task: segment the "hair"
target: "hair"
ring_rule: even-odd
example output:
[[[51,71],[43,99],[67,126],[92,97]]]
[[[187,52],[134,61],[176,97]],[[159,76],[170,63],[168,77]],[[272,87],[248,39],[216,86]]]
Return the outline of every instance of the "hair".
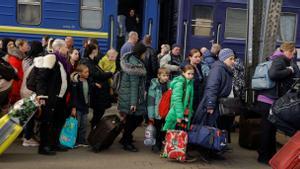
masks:
[[[93,50],[97,49],[97,46],[95,44],[91,43],[87,45],[85,49],[84,56],[84,57],[88,58],[90,54],[91,54]]]
[[[138,57],[142,57],[141,56],[145,51],[146,53],[147,48],[146,47],[143,43],[140,42],[136,44],[133,48],[133,53],[135,53]]]
[[[152,40],[151,35],[148,34],[144,36],[143,41],[145,45],[151,45]]]
[[[26,43],[28,43],[28,41],[24,39],[17,39],[15,42],[16,47],[19,48],[25,44]]]
[[[54,41],[54,39],[53,38],[49,38],[47,48],[47,52],[49,53],[53,53],[53,49],[52,45]]]
[[[118,54],[118,52],[113,48],[112,48],[107,51],[107,55],[109,55],[115,53],[117,56]]]
[[[98,48],[98,40],[95,38],[90,38],[92,39],[88,39],[88,43],[91,44],[93,44],[97,46]]]
[[[54,51],[58,51],[60,48],[66,45],[65,41],[61,39],[55,39],[53,42],[52,47]]]
[[[41,42],[39,41],[33,41],[30,43],[30,47],[31,47],[29,51],[28,52],[28,57],[34,58],[39,56],[43,54],[44,50]]]
[[[280,47],[281,50],[283,51],[287,51],[291,52],[294,51],[295,47],[295,43],[291,42],[283,42]]]
[[[76,68],[76,72],[79,72],[80,73],[84,71],[84,69],[88,68],[88,66],[84,64],[78,64]]]
[[[50,36],[49,35],[45,35],[42,37],[47,43],[50,38]]]
[[[138,33],[134,31],[131,31],[131,33],[130,31],[128,35],[129,39],[133,37],[134,36],[138,36]]]
[[[7,46],[9,42],[13,42],[14,44],[15,40],[13,39],[9,38],[6,38],[2,39],[2,52],[3,50],[6,54],[8,52],[7,49],[8,51]]]
[[[185,65],[182,69],[182,70],[184,73],[188,71],[189,70],[194,70],[194,66],[193,66],[189,64]]]
[[[170,46],[169,44],[162,44],[161,46],[166,48],[169,53],[170,49],[171,51]]]
[[[167,68],[163,67],[162,67],[158,69],[158,75],[165,74],[170,74],[170,72]]]
[[[195,48],[191,49],[188,55],[190,57],[191,57],[196,53],[200,53],[200,57],[201,56],[203,55],[201,51],[198,49]]]

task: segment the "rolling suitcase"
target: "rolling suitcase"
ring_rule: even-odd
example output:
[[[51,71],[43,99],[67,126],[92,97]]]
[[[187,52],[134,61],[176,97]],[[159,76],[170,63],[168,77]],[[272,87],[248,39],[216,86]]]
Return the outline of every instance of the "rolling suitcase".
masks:
[[[110,115],[102,118],[99,122],[91,131],[88,137],[88,141],[92,148],[95,152],[101,151],[101,150],[109,148],[113,143],[115,139],[120,133],[123,128],[123,124],[122,123],[117,115]]]
[[[260,143],[261,127],[261,123],[260,125],[261,119],[259,118],[247,118],[243,115],[240,116],[239,129],[239,144],[241,147],[253,150],[257,150],[259,147]]]
[[[298,132],[292,137],[291,137],[289,141],[275,154],[269,162],[270,166],[274,169],[300,169],[300,132]]]
[[[22,131],[23,129],[23,127],[11,120],[8,114],[4,116],[0,119],[0,155],[9,147]]]
[[[35,99],[35,95],[34,95],[29,98],[22,99],[15,103],[9,113],[4,116],[0,119],[0,155],[9,147],[22,131],[24,129],[23,128],[34,115],[37,109],[38,105]]]

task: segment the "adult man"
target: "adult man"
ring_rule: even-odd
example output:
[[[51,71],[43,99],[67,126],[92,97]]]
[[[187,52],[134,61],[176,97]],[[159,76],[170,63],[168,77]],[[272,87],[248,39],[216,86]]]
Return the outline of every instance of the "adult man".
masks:
[[[182,56],[180,55],[181,49],[180,45],[176,44],[173,44],[172,47],[171,53],[161,58],[160,63],[160,67],[164,67],[168,69],[171,72],[172,78],[179,75],[181,71],[180,70],[180,65],[182,62]]]
[[[218,44],[216,43],[212,45],[210,52],[208,51],[206,51],[202,54],[204,54],[204,60],[208,65],[211,69],[211,66],[214,62],[218,60],[218,55],[221,49],[221,46]]]
[[[158,64],[158,60],[156,55],[156,51],[155,49],[151,47],[152,41],[152,39],[150,35],[145,35],[143,39],[143,42],[147,49],[145,53],[144,59],[143,57],[144,62],[147,72],[146,88],[146,92],[147,91],[151,81],[151,79],[156,77],[157,75],[157,71],[159,67]]]
[[[73,38],[69,36],[68,35],[65,39],[66,47],[69,49],[67,50],[71,50],[73,48],[74,42]]]
[[[38,152],[39,154],[48,155],[56,155],[55,151],[66,151],[66,149],[60,146],[58,138],[62,127],[65,121],[66,116],[65,111],[65,97],[68,85],[67,80],[67,76],[66,69],[60,59],[67,54],[67,49],[65,41],[60,39],[56,39],[53,43],[54,54],[49,54],[43,57],[35,58],[34,64],[37,69],[36,74],[36,79],[34,84],[37,97],[39,101],[42,106],[41,123],[40,128],[40,144]]]

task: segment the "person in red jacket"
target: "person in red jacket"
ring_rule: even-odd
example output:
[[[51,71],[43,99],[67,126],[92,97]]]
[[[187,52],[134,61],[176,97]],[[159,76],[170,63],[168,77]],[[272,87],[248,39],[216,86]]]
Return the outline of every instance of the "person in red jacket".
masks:
[[[18,80],[14,80],[12,85],[12,89],[9,96],[10,102],[12,104],[19,100],[21,98],[20,95],[20,90],[23,78],[23,74],[22,61],[26,56],[26,52],[28,52],[30,48],[27,41],[22,39],[16,41],[16,47],[8,48],[8,59],[7,57],[8,63],[9,63],[14,67],[17,72],[18,78]]]

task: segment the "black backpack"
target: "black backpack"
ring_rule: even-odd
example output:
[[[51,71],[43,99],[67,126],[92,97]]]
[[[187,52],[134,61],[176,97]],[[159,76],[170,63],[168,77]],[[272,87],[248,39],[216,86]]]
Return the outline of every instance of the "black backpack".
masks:
[[[11,65],[2,58],[0,58],[0,74],[1,78],[2,78],[8,81],[13,80],[11,79],[18,80],[17,72],[15,70]]]

